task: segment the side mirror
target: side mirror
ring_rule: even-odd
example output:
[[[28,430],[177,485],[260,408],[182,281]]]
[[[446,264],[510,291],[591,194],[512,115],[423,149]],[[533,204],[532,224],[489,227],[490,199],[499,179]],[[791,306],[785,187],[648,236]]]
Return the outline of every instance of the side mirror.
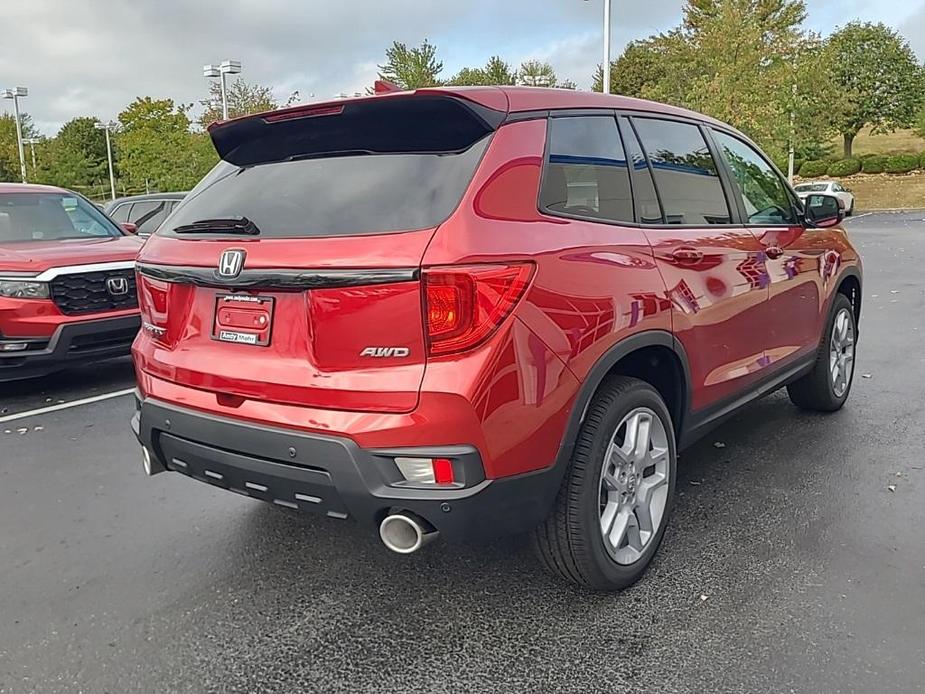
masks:
[[[818,228],[827,228],[839,225],[844,220],[844,212],[837,197],[825,194],[809,194],[804,204],[804,216],[810,226]]]
[[[123,230],[128,233],[134,235],[138,234],[138,227],[136,224],[128,222],[123,222],[119,224]]]

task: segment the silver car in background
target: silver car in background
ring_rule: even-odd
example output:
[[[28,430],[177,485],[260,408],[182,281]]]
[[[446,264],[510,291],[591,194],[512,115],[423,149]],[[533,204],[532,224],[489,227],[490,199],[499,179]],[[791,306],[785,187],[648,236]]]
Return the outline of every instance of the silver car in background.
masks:
[[[836,197],[839,201],[841,207],[847,216],[853,215],[855,204],[855,196],[851,191],[845,188],[839,182],[830,180],[828,181],[817,181],[810,183],[803,183],[797,185],[793,188],[803,203],[810,194],[826,194]]]

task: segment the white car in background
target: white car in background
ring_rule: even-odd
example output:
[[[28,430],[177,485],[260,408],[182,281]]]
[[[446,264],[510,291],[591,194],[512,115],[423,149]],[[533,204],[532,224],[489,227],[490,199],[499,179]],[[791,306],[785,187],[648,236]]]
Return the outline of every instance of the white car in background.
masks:
[[[855,198],[853,194],[836,181],[817,181],[810,183],[803,183],[795,186],[794,189],[801,201],[805,202],[808,195],[813,194],[827,194],[838,198],[842,208],[849,217],[854,212]]]

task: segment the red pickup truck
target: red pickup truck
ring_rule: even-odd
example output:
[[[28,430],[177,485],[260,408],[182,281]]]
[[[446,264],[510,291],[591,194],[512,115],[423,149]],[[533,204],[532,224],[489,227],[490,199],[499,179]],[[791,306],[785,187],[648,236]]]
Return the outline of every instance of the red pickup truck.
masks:
[[[134,236],[131,226],[119,227],[82,196],[63,189],[47,186],[0,183],[0,382],[45,375],[73,365],[128,354],[140,324],[133,262],[144,241]]]

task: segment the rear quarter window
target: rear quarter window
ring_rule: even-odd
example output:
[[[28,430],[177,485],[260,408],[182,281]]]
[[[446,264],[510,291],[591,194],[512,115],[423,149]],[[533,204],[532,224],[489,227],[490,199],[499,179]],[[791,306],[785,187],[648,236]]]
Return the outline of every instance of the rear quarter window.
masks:
[[[584,117],[551,118],[548,125],[548,153],[540,201],[541,207],[546,211],[557,215],[594,218],[609,221],[634,222],[633,205],[626,157],[614,116],[590,116]]]

